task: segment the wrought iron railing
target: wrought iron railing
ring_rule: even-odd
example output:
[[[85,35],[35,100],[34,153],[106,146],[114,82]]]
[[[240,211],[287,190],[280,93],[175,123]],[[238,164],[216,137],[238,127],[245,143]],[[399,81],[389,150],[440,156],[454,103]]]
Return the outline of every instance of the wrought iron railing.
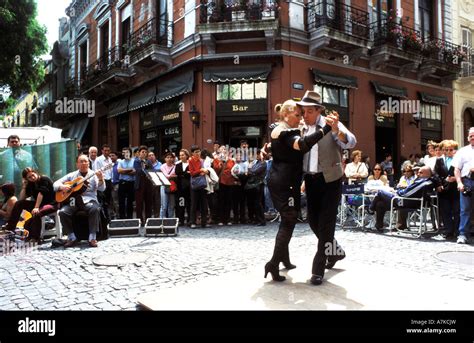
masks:
[[[321,27],[330,27],[334,29],[359,38],[369,39],[370,28],[369,21],[369,13],[356,7],[347,5],[341,2],[329,2],[325,0],[322,0],[316,3],[312,3],[308,5],[308,13],[307,28],[309,32],[316,28]]]
[[[249,1],[227,0],[218,3],[216,0],[201,0],[199,8],[200,10],[199,20],[200,24],[222,22],[253,21],[271,19],[277,19],[279,15],[279,8],[278,1],[274,0],[259,0]]]
[[[171,47],[173,43],[173,23],[165,20],[157,20],[157,18],[153,18],[130,35],[128,41],[123,45],[122,53],[125,55],[133,56],[149,46],[153,44],[165,47]]]
[[[64,96],[68,98],[72,98],[79,97],[81,94],[81,87],[79,79],[75,78],[71,78],[65,83]]]
[[[97,60],[85,68],[83,66],[81,69],[81,81],[90,81],[104,74],[113,68],[119,68],[122,66],[123,62],[121,58],[121,50],[118,45],[111,48]]]
[[[407,52],[421,55],[428,59],[434,60],[454,66],[458,65],[460,68],[462,62],[467,59],[467,54],[461,46],[454,44],[448,41],[436,38],[423,38],[420,32],[405,26],[397,22],[396,19],[392,20],[383,19],[383,20],[371,24],[374,46],[378,46],[386,44]]]

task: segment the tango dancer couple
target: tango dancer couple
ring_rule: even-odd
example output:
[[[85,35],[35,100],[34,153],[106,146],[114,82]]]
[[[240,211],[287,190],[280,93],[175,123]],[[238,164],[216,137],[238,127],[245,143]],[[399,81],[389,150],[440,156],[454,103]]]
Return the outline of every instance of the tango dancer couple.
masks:
[[[270,273],[274,281],[284,281],[285,277],[279,274],[279,265],[281,261],[288,270],[297,267],[290,263],[288,247],[296,224],[300,205],[300,185],[304,179],[307,197],[308,223],[318,239],[317,251],[312,263],[312,274],[310,282],[315,285],[321,285],[325,270],[333,267],[335,263],[345,257],[345,253],[334,238],[338,204],[341,198],[343,174],[340,149],[352,149],[356,144],[356,138],[339,120],[338,112],[333,112],[327,116],[322,115],[325,108],[321,103],[321,97],[317,92],[307,91],[301,101],[286,100],[279,108],[280,120],[271,133],[271,149],[273,160],[268,184],[273,202],[281,217],[281,221],[275,242],[273,256],[265,266],[265,277]],[[302,117],[305,123],[302,131],[299,127]]]

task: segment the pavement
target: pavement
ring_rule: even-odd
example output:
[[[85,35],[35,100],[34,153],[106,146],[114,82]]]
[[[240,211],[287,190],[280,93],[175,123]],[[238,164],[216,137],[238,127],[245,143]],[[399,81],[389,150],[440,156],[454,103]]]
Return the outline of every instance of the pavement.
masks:
[[[52,248],[47,244],[27,252],[18,251],[10,255],[0,256],[0,310],[123,310],[152,309],[363,309],[449,309],[460,310],[473,308],[472,291],[474,287],[474,245],[457,245],[440,237],[418,239],[403,235],[352,230],[337,230],[336,237],[348,255],[326,274],[324,283],[320,286],[310,285],[311,265],[317,241],[307,224],[298,224],[290,244],[291,261],[298,267],[282,274],[289,277],[285,282],[277,283],[263,277],[263,267],[271,256],[277,229],[277,222],[264,227],[238,226],[198,229],[182,228],[178,237],[147,237],[113,238],[99,242],[99,248],[90,248],[86,241],[74,248]],[[100,260],[114,261],[113,266],[97,265]]]

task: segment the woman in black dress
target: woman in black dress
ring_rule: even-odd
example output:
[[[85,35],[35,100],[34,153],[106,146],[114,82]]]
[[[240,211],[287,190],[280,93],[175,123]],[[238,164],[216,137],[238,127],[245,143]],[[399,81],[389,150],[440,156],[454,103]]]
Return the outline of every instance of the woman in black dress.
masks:
[[[22,189],[20,193],[20,199],[15,205],[12,211],[12,214],[8,223],[7,229],[13,231],[15,228],[23,209],[31,212],[32,218],[25,222],[25,229],[29,230],[28,240],[40,241],[41,236],[41,217],[53,213],[57,210],[55,198],[55,193],[53,189],[53,182],[49,177],[42,175],[37,171],[29,167],[22,171],[23,182]],[[27,200],[30,196],[34,200]]]
[[[297,220],[300,204],[300,187],[302,179],[303,154],[307,152],[326,134],[331,131],[331,125],[334,119],[331,115],[326,118],[327,125],[312,134],[302,137],[299,125],[302,117],[301,108],[292,100],[287,100],[281,107],[280,114],[281,120],[271,133],[271,148],[273,159],[268,185],[273,203],[280,214],[281,220],[272,258],[265,266],[265,278],[270,272],[274,281],[284,281],[286,277],[279,275],[279,262],[284,262],[285,266],[295,268],[289,262],[288,246]]]

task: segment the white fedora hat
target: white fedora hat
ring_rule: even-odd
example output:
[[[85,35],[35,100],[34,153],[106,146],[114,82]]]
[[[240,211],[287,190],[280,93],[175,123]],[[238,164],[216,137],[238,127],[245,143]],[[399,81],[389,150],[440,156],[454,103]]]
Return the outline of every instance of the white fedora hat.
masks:
[[[320,94],[314,91],[307,91],[301,100],[301,101],[296,102],[297,105],[304,106],[313,106],[320,107],[324,110],[325,106],[321,104],[321,98]]]

